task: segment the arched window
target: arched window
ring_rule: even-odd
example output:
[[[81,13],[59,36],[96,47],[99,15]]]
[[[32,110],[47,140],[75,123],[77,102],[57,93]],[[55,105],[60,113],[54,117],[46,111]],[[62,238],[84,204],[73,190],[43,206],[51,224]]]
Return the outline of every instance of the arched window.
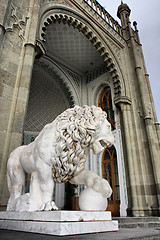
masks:
[[[111,123],[112,129],[115,129],[116,128],[115,123],[114,117],[114,113],[112,105],[112,101],[111,90],[109,86],[108,86],[104,88],[101,93],[99,97],[98,104],[98,106],[102,108],[107,114],[107,120]]]

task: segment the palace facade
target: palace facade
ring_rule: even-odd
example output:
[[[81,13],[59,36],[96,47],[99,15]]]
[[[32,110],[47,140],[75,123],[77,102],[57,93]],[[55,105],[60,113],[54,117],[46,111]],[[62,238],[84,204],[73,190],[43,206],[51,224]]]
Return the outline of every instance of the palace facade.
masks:
[[[1,208],[5,208],[9,196],[6,177],[6,165],[9,154],[17,147],[23,144],[27,144],[34,140],[45,124],[49,123],[59,114],[68,108],[78,105],[93,105],[100,106],[107,114],[115,139],[115,145],[97,156],[90,152],[85,166],[108,180],[113,190],[113,194],[108,201],[108,208],[114,216],[141,216],[160,215],[160,131],[157,119],[151,90],[136,22],[132,25],[130,21],[130,7],[123,2],[118,8],[117,15],[120,20],[120,24],[95,0],[1,0],[0,13],[0,138],[0,198]],[[54,197],[57,204],[61,209],[73,209],[72,198],[73,190],[69,184],[56,184]]]

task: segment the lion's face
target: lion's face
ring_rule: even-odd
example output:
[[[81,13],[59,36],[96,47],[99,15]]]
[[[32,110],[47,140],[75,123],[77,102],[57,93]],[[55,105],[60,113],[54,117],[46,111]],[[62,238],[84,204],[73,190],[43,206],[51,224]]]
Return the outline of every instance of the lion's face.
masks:
[[[114,137],[111,130],[111,125],[107,120],[106,118],[98,131],[97,135],[96,133],[95,136],[92,146],[91,147],[92,151],[93,149],[94,154],[98,154],[103,151],[106,147],[109,147],[113,145],[114,143]]]
[[[107,147],[111,146],[114,142],[114,138],[111,131],[111,126],[107,119],[107,115],[101,108],[94,106],[91,107],[87,106],[80,107],[76,105],[74,108],[68,109],[54,120],[54,123],[56,123],[57,133],[55,142],[57,143],[55,146],[53,163],[54,163],[52,168],[54,181],[59,183],[68,181],[79,171],[83,170],[89,149],[92,149],[95,154],[97,154],[104,150]]]

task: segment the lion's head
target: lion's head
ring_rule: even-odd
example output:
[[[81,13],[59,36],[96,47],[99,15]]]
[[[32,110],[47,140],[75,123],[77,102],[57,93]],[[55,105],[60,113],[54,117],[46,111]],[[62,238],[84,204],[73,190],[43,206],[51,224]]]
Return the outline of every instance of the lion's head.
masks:
[[[56,125],[56,139],[57,143],[55,151],[56,156],[54,156],[53,171],[53,177],[55,182],[65,182],[70,180],[75,174],[83,169],[89,149],[91,148],[95,154],[97,154],[113,144],[114,140],[111,130],[110,124],[107,120],[107,116],[105,112],[101,108],[94,106],[90,107],[85,105],[84,107],[76,106],[74,108],[68,109],[61,114],[55,119]]]

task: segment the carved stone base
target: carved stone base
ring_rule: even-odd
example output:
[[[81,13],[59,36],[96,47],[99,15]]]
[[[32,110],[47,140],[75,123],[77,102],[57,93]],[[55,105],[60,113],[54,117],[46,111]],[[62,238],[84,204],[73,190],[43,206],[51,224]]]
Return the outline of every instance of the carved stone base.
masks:
[[[52,235],[60,235],[58,236],[69,235],[81,234],[92,233],[112,231],[118,231],[118,221],[112,221],[110,212],[106,212],[74,211],[62,211],[40,212],[11,212],[0,212],[0,228],[3,229],[30,232],[45,234]]]

